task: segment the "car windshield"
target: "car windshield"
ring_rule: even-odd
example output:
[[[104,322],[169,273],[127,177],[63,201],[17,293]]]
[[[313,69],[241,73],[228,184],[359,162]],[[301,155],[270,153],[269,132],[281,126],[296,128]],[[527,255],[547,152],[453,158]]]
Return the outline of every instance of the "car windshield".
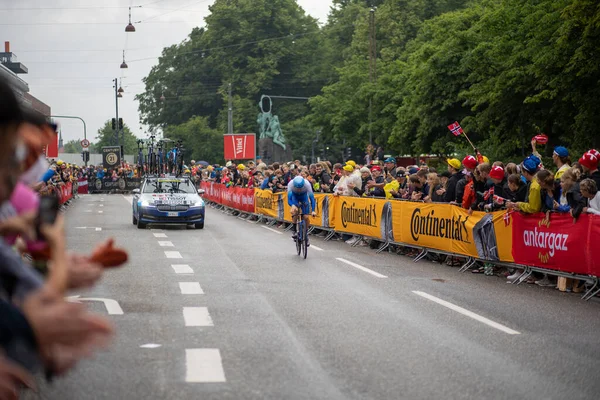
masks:
[[[195,187],[191,181],[187,179],[172,179],[166,178],[164,179],[161,178],[157,179],[147,180],[145,184],[143,189],[143,193],[188,193],[188,194],[197,192]]]

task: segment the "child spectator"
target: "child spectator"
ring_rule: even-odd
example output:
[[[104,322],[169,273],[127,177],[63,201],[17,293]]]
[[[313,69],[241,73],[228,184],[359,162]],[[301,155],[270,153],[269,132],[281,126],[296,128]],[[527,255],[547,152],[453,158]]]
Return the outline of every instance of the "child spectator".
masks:
[[[560,179],[560,193],[558,197],[558,201],[555,201],[554,206],[555,211],[563,213],[569,212],[578,208],[582,203],[582,199],[578,183],[577,182],[576,175],[573,168],[571,168],[563,173]]]
[[[443,194],[438,194],[443,187],[440,179],[436,173],[429,173],[427,182],[429,186],[430,190],[429,189],[429,194],[425,200],[427,202],[443,202]]]
[[[579,160],[579,163],[583,169],[584,175],[584,179],[587,178],[593,179],[598,187],[600,186],[600,172],[598,169],[598,161],[599,163],[598,155],[594,154],[595,150],[591,151],[586,152]]]
[[[531,155],[524,160],[522,170],[523,168],[523,175],[529,184],[526,199],[522,202],[511,202],[507,203],[507,208],[521,211],[529,214],[541,211],[542,204],[541,203],[541,188],[535,177],[538,171],[541,162],[540,159],[533,155]]]
[[[456,190],[458,182],[463,178],[463,173],[459,172],[461,167],[461,162],[457,159],[453,159],[448,159],[447,162],[448,166],[447,169],[450,175],[448,179],[447,183],[443,189],[444,202],[448,203],[456,201]]]

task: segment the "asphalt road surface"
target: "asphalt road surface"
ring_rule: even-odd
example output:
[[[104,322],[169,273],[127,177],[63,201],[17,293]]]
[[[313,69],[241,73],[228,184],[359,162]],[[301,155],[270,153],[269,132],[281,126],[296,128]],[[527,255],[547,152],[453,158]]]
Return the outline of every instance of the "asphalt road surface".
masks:
[[[600,399],[600,303],[597,298],[585,303],[579,296],[533,285],[506,285],[503,279],[467,273],[427,261],[415,263],[410,258],[387,253],[378,255],[366,247],[353,248],[342,242],[326,242],[314,236],[307,260],[298,257],[289,233],[248,222],[207,207],[205,230],[161,226],[139,231],[132,223],[130,197],[119,195],[85,195],[67,211],[69,248],[86,252],[101,240],[110,237],[129,251],[131,262],[121,269],[107,272],[101,283],[89,292],[73,292],[92,309],[111,318],[118,332],[111,349],[79,364],[76,370],[49,385],[40,380],[40,393],[24,396],[31,399],[503,399]]]

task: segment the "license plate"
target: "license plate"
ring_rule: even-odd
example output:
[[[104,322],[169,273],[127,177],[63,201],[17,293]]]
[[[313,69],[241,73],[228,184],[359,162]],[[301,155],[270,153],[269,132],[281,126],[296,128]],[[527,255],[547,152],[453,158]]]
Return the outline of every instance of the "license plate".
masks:
[[[179,215],[179,213],[177,212],[168,212],[167,215],[169,217],[178,217]]]

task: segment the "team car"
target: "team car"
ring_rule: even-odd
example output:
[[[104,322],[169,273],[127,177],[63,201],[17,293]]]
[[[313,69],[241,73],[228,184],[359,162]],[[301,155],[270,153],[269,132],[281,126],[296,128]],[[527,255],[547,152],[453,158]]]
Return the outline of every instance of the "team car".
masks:
[[[133,222],[139,229],[143,229],[149,224],[184,224],[189,225],[193,224],[196,229],[203,229],[205,218],[205,204],[200,195],[205,191],[201,189],[197,190],[193,182],[188,177],[147,177],[143,181],[140,189],[135,189],[132,204]]]

